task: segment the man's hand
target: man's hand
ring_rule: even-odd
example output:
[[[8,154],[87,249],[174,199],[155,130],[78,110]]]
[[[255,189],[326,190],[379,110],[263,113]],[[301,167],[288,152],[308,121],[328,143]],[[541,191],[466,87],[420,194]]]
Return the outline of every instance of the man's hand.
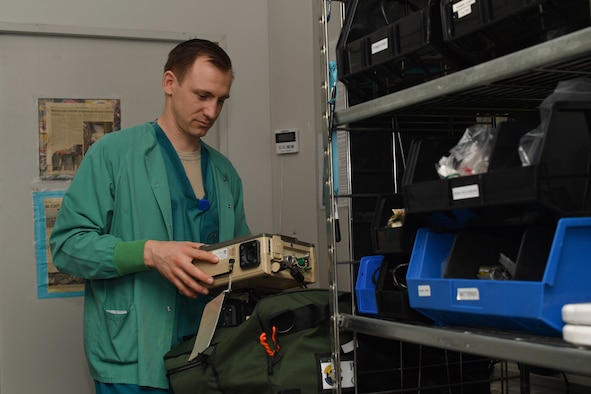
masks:
[[[147,267],[151,269],[156,269],[166,278],[176,286],[180,293],[188,297],[197,298],[199,294],[208,294],[208,289],[200,283],[213,284],[214,279],[195,266],[192,262],[195,260],[212,263],[217,263],[219,260],[217,256],[209,252],[198,249],[204,244],[192,242],[162,241],[148,240],[145,245],[144,250],[144,260]]]

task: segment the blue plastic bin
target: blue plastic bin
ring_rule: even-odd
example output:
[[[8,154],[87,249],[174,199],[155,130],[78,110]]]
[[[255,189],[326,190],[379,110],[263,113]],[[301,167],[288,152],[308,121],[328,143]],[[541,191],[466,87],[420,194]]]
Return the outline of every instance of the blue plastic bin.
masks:
[[[469,326],[508,330],[524,331],[535,334],[551,336],[560,336],[564,324],[561,317],[561,308],[565,303],[591,302],[591,217],[582,218],[565,218],[559,219],[541,281],[493,280],[444,278],[447,261],[453,246],[455,233],[437,233],[424,228],[418,230],[407,274],[407,282],[411,307],[433,320],[439,325]]]
[[[380,270],[384,256],[382,255],[377,255],[373,256],[366,256],[361,259],[355,287],[357,302],[357,311],[363,314],[377,315],[378,311],[376,293],[376,289]]]

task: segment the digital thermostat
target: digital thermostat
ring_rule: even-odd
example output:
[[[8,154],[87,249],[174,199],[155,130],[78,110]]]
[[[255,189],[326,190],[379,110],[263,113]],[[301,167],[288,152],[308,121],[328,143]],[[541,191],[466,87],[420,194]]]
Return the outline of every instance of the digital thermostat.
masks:
[[[276,153],[279,154],[297,153],[299,150],[298,133],[298,129],[285,129],[281,130],[275,130],[275,137]]]

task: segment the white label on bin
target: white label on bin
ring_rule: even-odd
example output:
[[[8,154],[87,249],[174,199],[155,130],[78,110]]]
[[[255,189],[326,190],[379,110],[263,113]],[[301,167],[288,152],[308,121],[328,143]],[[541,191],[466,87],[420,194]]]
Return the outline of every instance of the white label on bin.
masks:
[[[457,295],[456,297],[458,301],[476,301],[480,300],[479,292],[479,288],[458,288],[457,291]]]
[[[381,40],[376,42],[371,45],[371,54],[373,55],[377,53],[387,49],[388,47],[388,38],[385,38]]]
[[[431,290],[430,285],[419,285],[418,288],[418,296],[421,297],[430,297],[431,295]]]
[[[474,185],[469,185],[452,188],[452,198],[454,201],[457,200],[467,199],[479,197],[479,188],[478,184],[472,184]]]
[[[476,0],[462,0],[458,2],[454,4],[453,3],[452,9],[454,13],[457,13],[459,19],[465,16],[470,14],[472,11],[472,5],[476,3]]]

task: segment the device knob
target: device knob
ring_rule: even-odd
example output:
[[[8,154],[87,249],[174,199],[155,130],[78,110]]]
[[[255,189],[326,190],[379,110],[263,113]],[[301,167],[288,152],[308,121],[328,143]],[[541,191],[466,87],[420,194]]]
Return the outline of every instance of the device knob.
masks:
[[[273,262],[271,265],[271,271],[272,273],[276,273],[282,270],[282,266],[281,263],[277,262]]]

